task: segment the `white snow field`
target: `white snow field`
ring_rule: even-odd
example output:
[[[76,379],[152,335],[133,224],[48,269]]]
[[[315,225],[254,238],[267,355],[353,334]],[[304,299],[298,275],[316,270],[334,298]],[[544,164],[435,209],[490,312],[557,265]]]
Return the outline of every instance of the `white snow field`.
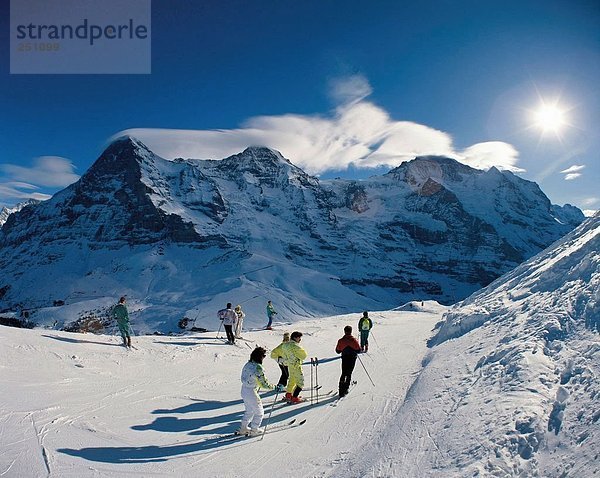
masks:
[[[270,423],[275,426],[293,419],[308,421],[298,428],[268,433],[262,441],[258,438],[222,438],[238,428],[243,410],[240,394],[240,372],[252,349],[240,340],[237,346],[226,345],[214,332],[183,336],[142,336],[133,338],[134,350],[129,351],[120,346],[118,337],[0,327],[0,477],[172,476],[217,477],[322,477],[334,474],[349,457],[361,457],[366,445],[378,440],[380,431],[394,421],[426,353],[426,341],[445,308],[434,302],[418,303],[409,310],[371,312],[374,326],[369,353],[359,356],[375,383],[373,387],[358,360],[353,376],[358,385],[335,407],[336,396],[320,397],[318,405],[276,403]],[[321,394],[337,388],[341,363],[334,350],[346,324],[355,328],[361,313],[280,325],[273,331],[249,331],[243,336],[270,349],[279,344],[283,331],[301,330],[304,334],[302,342],[310,357],[318,357]],[[280,372],[274,359],[265,358],[266,377],[276,384]],[[263,394],[266,413],[270,412],[274,393]],[[303,366],[307,389],[310,383],[310,364]],[[364,476],[346,471],[341,476]],[[302,395],[311,398],[307,390]]]

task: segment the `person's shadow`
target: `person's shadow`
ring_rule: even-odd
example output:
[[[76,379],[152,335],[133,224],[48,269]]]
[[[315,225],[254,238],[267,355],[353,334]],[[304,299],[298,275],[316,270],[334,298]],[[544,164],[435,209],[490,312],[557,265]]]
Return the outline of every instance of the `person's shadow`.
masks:
[[[181,419],[174,417],[162,417],[147,425],[133,425],[132,430],[152,430],[164,432],[180,432],[190,430],[189,435],[202,435],[220,433],[220,435],[199,441],[195,440],[187,441],[164,446],[148,445],[150,446],[90,447],[78,449],[61,448],[57,452],[91,461],[110,463],[146,463],[167,461],[170,457],[213,450],[228,446],[240,446],[254,438],[241,438],[233,434],[237,428],[242,414],[242,410],[205,418]],[[336,400],[337,396],[331,396],[311,406],[309,403],[290,406],[289,410],[272,417],[270,424],[285,423],[306,409],[324,406]],[[212,410],[229,406],[241,401],[222,402],[209,401],[194,405],[201,410]],[[198,410],[184,407],[171,411],[177,413],[185,413]],[[152,413],[165,413],[169,410],[157,410]],[[213,427],[220,423],[220,427]],[[269,410],[267,405],[264,410]]]
[[[55,336],[43,334],[41,336],[46,338],[50,338],[56,340],[69,343],[73,343],[77,344],[82,343],[98,344],[101,345],[114,346],[123,347],[123,343],[119,343],[103,342],[95,341],[78,339],[65,337]]]

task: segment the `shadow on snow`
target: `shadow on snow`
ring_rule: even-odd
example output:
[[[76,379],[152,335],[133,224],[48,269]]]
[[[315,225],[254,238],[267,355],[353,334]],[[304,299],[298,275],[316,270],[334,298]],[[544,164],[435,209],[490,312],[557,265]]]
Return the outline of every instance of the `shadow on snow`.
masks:
[[[131,463],[147,463],[168,461],[169,458],[187,454],[203,452],[229,446],[238,446],[256,438],[240,438],[232,435],[237,428],[242,415],[242,410],[213,417],[180,420],[174,417],[159,418],[149,425],[136,425],[131,428],[137,430],[152,430],[166,432],[178,432],[192,430],[188,435],[202,435],[219,433],[226,434],[197,441],[188,441],[171,445],[160,446],[154,445],[143,446],[91,447],[79,449],[61,448],[57,452],[91,461],[120,464]],[[272,417],[270,425],[287,421],[302,411],[311,408],[324,406],[338,399],[333,396],[311,406],[308,402],[301,405],[289,406],[289,410]],[[241,400],[228,402],[207,401],[197,405],[198,409],[192,409],[193,405],[170,411],[166,410],[158,410],[153,413],[164,413],[168,412],[181,413],[203,410],[210,410],[227,407],[241,402]],[[221,427],[203,430],[202,428],[220,423]],[[269,402],[265,407],[267,414],[273,402]],[[184,409],[187,411],[175,411]]]
[[[42,334],[41,336],[46,338],[50,338],[56,340],[69,343],[76,343],[74,344],[85,343],[102,345],[124,347],[121,341],[118,343],[104,342],[85,340],[65,337],[55,336]]]

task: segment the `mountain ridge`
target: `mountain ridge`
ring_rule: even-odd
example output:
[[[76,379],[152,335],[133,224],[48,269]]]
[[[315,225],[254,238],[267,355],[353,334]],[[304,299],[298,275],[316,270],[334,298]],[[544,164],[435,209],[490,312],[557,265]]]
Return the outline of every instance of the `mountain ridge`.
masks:
[[[179,159],[171,161],[159,157],[138,140],[126,136],[110,144],[80,180],[55,195],[52,199],[10,216],[0,231],[0,288],[10,287],[0,299],[0,308],[13,309],[35,303],[37,309],[58,299],[72,304],[84,297],[101,296],[105,302],[126,292],[139,299],[143,322],[167,331],[183,316],[202,319],[204,307],[220,308],[222,302],[250,300],[251,296],[272,297],[287,316],[308,316],[350,310],[391,308],[416,297],[451,303],[465,297],[569,232],[580,219],[575,210],[553,206],[536,184],[499,170],[479,171],[446,157],[422,157],[406,162],[382,176],[361,180],[320,180],[303,171],[275,150],[257,145],[222,160]],[[42,287],[30,271],[39,266],[57,282]],[[261,305],[249,303],[256,321],[263,314]],[[315,299],[303,304],[296,300],[311,290]],[[248,277],[244,271],[263,270]],[[561,223],[554,217],[562,212]]]

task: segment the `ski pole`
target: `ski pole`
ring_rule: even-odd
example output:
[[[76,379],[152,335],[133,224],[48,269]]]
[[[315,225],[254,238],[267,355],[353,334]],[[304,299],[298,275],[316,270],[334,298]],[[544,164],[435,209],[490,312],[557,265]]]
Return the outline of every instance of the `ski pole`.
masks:
[[[276,388],[276,393],[275,398],[272,405],[264,427],[263,430],[262,437],[261,435],[261,440],[263,440],[269,423],[273,410],[279,394],[279,390],[280,389]]]
[[[218,329],[216,338],[218,338],[216,339],[220,338],[220,332],[221,328],[223,325],[223,321],[221,321],[221,323]]]
[[[313,381],[313,371],[314,361],[312,357],[310,358],[310,362],[311,368],[310,366],[310,370],[311,394],[311,405],[313,405],[313,392],[314,388]]]
[[[378,342],[375,337],[372,331],[370,331],[370,334],[378,348],[381,349],[381,348],[378,343]]]
[[[319,391],[318,386],[319,388],[318,375],[318,359],[319,358],[315,357],[315,373],[316,391],[316,402],[318,405],[319,401]]]
[[[361,357],[360,359],[360,355],[361,354],[357,355],[357,356],[362,366],[365,371],[366,375],[367,375],[373,386],[375,386],[375,385],[362,361]]]

